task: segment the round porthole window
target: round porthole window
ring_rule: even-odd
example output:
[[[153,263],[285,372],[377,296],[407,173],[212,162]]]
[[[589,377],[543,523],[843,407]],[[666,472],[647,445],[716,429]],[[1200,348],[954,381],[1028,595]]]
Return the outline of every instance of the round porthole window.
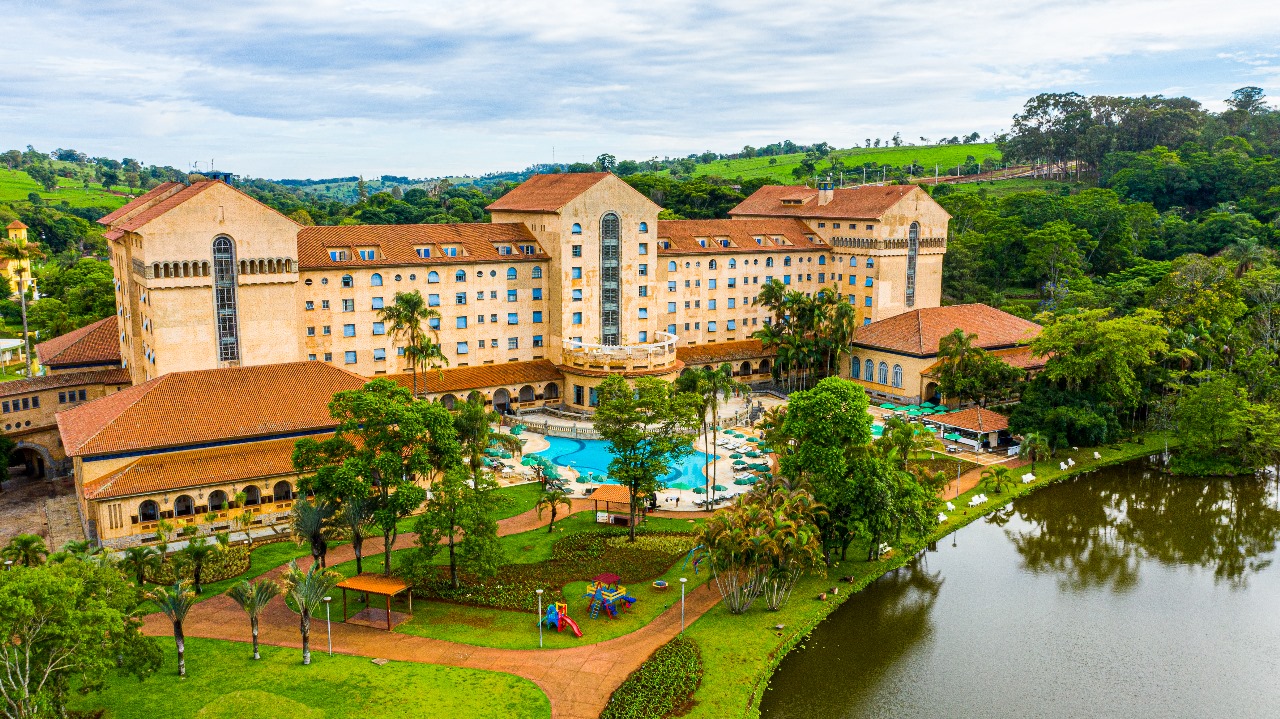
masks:
[[[483,278],[484,274],[482,270],[478,270],[476,274],[477,278]]]
[[[490,273],[489,272],[491,278],[494,277],[496,277],[496,270],[491,270]]]
[[[402,277],[402,276],[398,274],[394,276],[394,280],[398,282],[401,281]]]
[[[416,280],[416,275],[414,274],[410,274],[409,276],[409,280],[412,281]]]
[[[328,283],[328,278],[322,278],[321,280],[321,284],[323,285],[327,285]]]
[[[314,283],[312,279],[307,279],[303,282],[306,286],[310,286]]]

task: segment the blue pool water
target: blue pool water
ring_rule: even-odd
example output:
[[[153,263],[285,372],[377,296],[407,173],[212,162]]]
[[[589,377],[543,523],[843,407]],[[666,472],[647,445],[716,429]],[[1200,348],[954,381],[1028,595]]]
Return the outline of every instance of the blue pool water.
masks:
[[[607,476],[609,464],[613,457],[606,442],[602,440],[583,440],[546,436],[550,446],[546,449],[536,453],[547,458],[555,465],[572,468],[584,476],[590,472],[595,474],[594,480],[598,481]],[[682,489],[705,486],[706,478],[703,468],[712,456],[696,450],[693,454],[680,461],[665,479],[666,485],[671,488]]]

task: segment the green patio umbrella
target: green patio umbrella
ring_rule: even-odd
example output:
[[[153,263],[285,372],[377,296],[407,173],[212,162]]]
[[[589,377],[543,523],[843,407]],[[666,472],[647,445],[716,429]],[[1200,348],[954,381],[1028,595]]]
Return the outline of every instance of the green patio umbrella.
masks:
[[[927,401],[926,401],[921,403],[920,402],[920,406],[926,408],[932,408],[936,406],[931,402]]]
[[[917,409],[911,409],[906,412],[907,416],[917,417],[921,415],[921,411]]]
[[[762,457],[760,453],[756,451],[750,451],[746,453],[747,457],[753,458],[757,458]]]
[[[734,479],[733,483],[740,486],[749,485],[753,483],[753,481],[749,479]]]
[[[892,410],[897,408],[897,406],[891,403],[883,403],[879,405],[880,408],[885,409]]]
[[[742,454],[737,452],[733,452],[735,453],[730,454],[730,458],[733,459],[738,459],[742,458]]]
[[[591,482],[585,477],[580,475],[574,482],[581,484],[587,484]]]
[[[705,487],[698,486],[700,487],[695,487],[691,490],[696,494],[706,494],[706,490]]]
[[[748,441],[754,443],[760,443],[761,441],[759,438],[755,437],[752,437],[748,438]]]
[[[713,486],[713,490],[717,492],[722,492],[727,491],[728,488],[723,485],[717,484]]]
[[[517,424],[510,428],[509,433],[514,436],[519,436],[525,429],[525,424]]]
[[[957,433],[949,433],[942,436],[946,439],[954,441],[958,441],[962,439],[962,436]]]
[[[555,480],[561,479],[557,468],[553,466],[544,467],[542,474],[545,478]]]

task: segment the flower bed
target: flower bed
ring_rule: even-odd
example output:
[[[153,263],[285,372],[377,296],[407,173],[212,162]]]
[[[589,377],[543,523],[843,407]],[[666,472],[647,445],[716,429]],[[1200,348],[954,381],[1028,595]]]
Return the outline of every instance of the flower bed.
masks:
[[[250,565],[249,547],[245,545],[235,545],[210,553],[204,562],[201,579],[205,585],[242,574],[248,570]],[[148,581],[157,584],[167,585],[175,583],[175,566],[180,566],[180,578],[187,580],[193,579],[193,568],[190,562],[179,562],[175,564],[174,558],[170,557],[166,562],[148,573]]]
[[[659,719],[679,715],[689,705],[693,693],[701,682],[703,666],[699,649],[692,640],[678,636],[658,649],[615,690],[599,719]]]

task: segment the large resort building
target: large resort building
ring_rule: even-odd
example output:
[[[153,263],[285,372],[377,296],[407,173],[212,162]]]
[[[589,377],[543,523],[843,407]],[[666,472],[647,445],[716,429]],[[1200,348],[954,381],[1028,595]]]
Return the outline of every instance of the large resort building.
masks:
[[[610,173],[535,175],[490,205],[490,224],[301,226],[221,181],[164,184],[103,218],[115,277],[117,315],[37,347],[48,375],[4,384],[5,431],[19,440],[31,475],[74,473],[88,536],[116,548],[153,539],[160,519],[191,523],[213,511],[216,530],[227,527],[226,509],[242,491],[258,522],[270,524],[287,513],[298,485],[288,458],[295,438],[333,431],[325,406],[332,393],[383,375],[447,406],[473,396],[505,412],[549,406],[590,413],[598,384],[610,374],[674,378],[685,369],[730,363],[740,382],[770,382],[775,353],[751,337],[770,317],[754,300],[762,287],[773,280],[802,293],[836,292],[856,308],[860,329],[843,372],[878,397],[919,401],[937,392],[928,379],[940,336],[958,327],[979,334],[978,345],[1010,354],[1030,370],[1036,362],[1021,347],[1038,327],[983,305],[941,308],[941,275],[949,215],[916,186],[763,187],[720,220],[658,220],[661,207]],[[378,314],[399,293],[417,290],[440,315],[430,326],[448,365],[410,377],[402,341]]]

